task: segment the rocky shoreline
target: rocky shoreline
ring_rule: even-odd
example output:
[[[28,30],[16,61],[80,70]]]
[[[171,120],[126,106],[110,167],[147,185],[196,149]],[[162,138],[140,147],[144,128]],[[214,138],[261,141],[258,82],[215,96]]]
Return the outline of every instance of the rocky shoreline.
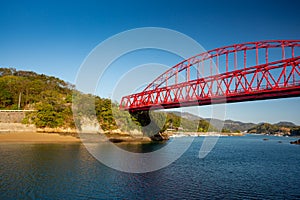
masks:
[[[300,139],[298,139],[298,140],[290,142],[290,144],[295,144],[300,145]]]
[[[95,134],[104,134],[105,138],[105,141],[109,141],[115,143],[127,143],[138,144],[155,142],[166,141],[170,139],[170,137],[194,136],[243,136],[245,133],[228,133],[206,132],[207,133],[201,132],[169,132],[159,133],[155,135],[150,137],[144,136],[142,132],[135,130],[128,132],[123,132],[119,129],[105,132],[101,131],[98,126],[96,127],[87,127],[81,132],[83,133],[87,132],[88,134],[92,129]],[[0,133],[20,133],[24,132],[41,133],[45,133],[50,135],[53,134],[58,134],[64,136],[71,136],[79,139],[79,134],[76,128],[37,128],[33,125],[27,125],[20,123],[0,123]]]
[[[244,133],[229,133],[213,132],[171,132],[173,133],[168,133],[169,137],[173,137],[188,136],[192,136],[196,137],[203,136],[244,136]]]
[[[117,133],[105,133],[105,135],[108,139],[110,142],[117,143],[147,143],[154,142],[170,140],[168,134],[163,133],[159,133],[153,136],[145,136],[140,132],[137,134],[133,134],[121,132]]]

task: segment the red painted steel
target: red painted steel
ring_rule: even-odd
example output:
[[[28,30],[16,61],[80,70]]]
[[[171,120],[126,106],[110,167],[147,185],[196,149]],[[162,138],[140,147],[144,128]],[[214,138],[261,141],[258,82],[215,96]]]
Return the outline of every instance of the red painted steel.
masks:
[[[173,108],[187,106],[197,106],[221,103],[227,103],[268,99],[300,96],[300,40],[276,40],[272,41],[266,41],[237,44],[212,50],[192,57],[181,62],[168,70],[157,78],[141,92],[123,97],[120,104],[120,109],[125,110],[129,110],[132,112],[152,109]],[[195,67],[197,75],[193,79],[192,67]],[[184,80],[179,81],[179,77],[180,73],[184,73]],[[209,67],[204,68],[205,62],[209,62]],[[205,70],[210,72],[205,76],[203,75]],[[224,62],[221,62],[222,56],[225,57]],[[202,66],[202,73],[201,71],[199,66]],[[171,78],[174,79],[172,84]]]

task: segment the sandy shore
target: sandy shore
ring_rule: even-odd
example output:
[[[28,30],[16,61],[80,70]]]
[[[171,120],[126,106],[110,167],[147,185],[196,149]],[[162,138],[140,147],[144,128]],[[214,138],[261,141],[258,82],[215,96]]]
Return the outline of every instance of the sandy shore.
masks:
[[[19,132],[17,133],[0,133],[0,143],[55,143],[74,142],[81,142],[81,140],[77,138],[70,136],[62,136],[58,134],[52,133],[51,134],[45,133],[25,133]]]

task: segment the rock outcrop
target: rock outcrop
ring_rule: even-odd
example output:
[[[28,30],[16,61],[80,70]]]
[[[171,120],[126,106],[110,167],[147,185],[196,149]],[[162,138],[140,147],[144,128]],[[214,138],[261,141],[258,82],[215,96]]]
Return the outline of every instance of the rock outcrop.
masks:
[[[296,144],[300,145],[300,139],[299,139],[295,141],[291,141],[290,144]]]
[[[150,137],[152,141],[160,141],[169,140],[169,137],[167,133],[158,133]]]

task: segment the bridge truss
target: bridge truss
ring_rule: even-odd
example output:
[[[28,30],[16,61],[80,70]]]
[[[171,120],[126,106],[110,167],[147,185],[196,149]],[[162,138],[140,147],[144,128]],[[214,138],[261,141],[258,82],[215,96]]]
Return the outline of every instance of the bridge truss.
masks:
[[[269,99],[300,96],[300,40],[274,40],[270,41],[251,42],[242,44],[237,44],[216,49],[196,55],[177,64],[159,76],[141,92],[122,97],[119,109],[128,110],[132,112],[165,108],[173,108],[189,106],[197,106],[221,103],[227,103]]]

